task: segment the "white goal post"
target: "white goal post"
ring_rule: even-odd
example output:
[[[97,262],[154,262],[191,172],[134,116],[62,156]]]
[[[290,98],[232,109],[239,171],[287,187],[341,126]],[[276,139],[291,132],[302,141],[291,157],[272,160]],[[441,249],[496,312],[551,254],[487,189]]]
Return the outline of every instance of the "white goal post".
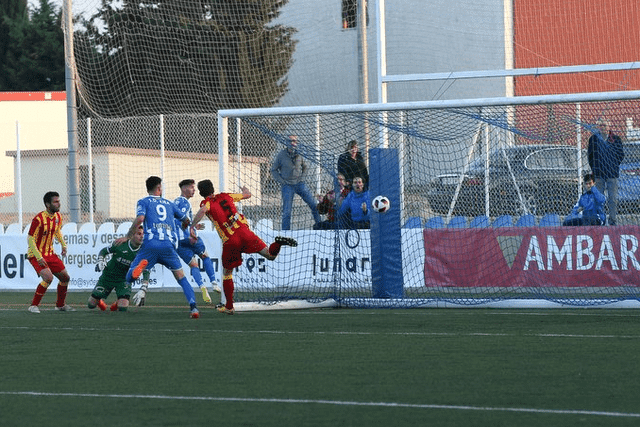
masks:
[[[640,267],[638,205],[627,206],[616,227],[544,227],[543,216],[565,217],[576,199],[582,173],[588,170],[588,162],[582,159],[588,140],[602,116],[613,122],[616,132],[624,134],[624,124],[635,120],[640,91],[379,104],[232,110],[218,111],[218,146],[220,191],[234,192],[239,184],[259,189],[260,200],[243,210],[266,242],[279,233],[295,237],[301,245],[283,255],[273,263],[263,264],[265,275],[254,286],[246,268],[237,270],[237,301],[275,306],[285,301],[300,300],[350,307],[613,307],[638,307],[637,272]],[[243,150],[254,146],[252,153],[268,163],[285,147],[291,134],[298,135],[300,153],[309,165],[306,181],[307,188],[329,190],[335,185],[337,157],[346,150],[346,141],[357,140],[371,171],[370,191],[392,191],[397,186],[399,195],[390,197],[392,208],[389,214],[371,214],[371,230],[314,230],[309,207],[295,196],[292,230],[282,230],[280,189],[265,171],[260,182],[246,182],[243,161],[236,161]],[[431,192],[439,175],[465,170],[455,178],[465,182],[452,210],[439,211]],[[492,171],[482,188],[489,187],[478,211],[474,211],[477,201],[469,192],[467,179],[481,165]],[[533,169],[547,185],[534,193],[525,185],[516,152],[526,149]],[[381,169],[375,157],[390,151],[395,157],[389,170]],[[570,187],[555,187],[557,169],[569,175]],[[378,255],[398,235],[399,249]],[[400,280],[388,281],[389,270],[399,269]],[[506,227],[498,227],[496,220],[507,215],[510,221]],[[506,162],[504,175],[492,175],[501,162]],[[477,227],[473,222],[484,215],[489,226]],[[484,127],[481,145],[475,137],[480,123]],[[528,203],[535,199],[529,211],[522,209],[524,195]],[[520,225],[520,217],[531,217],[533,224]],[[569,153],[564,164],[558,166],[563,150]],[[384,182],[396,172],[397,182]],[[492,198],[498,184],[501,198]],[[453,220],[465,225],[454,229]],[[431,225],[439,218],[443,227]],[[548,190],[549,200],[542,198]]]

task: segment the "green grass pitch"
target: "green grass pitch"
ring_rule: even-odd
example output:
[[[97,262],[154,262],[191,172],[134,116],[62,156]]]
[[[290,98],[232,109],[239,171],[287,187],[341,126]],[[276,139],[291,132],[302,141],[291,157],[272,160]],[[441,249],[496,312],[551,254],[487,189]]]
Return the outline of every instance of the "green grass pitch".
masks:
[[[289,311],[242,312],[232,316],[218,314],[213,308],[201,305],[201,318],[191,320],[182,293],[150,293],[147,306],[124,313],[87,310],[85,303],[88,293],[72,292],[67,299],[78,311],[69,313],[53,311],[54,289],[45,296],[40,316],[25,311],[32,296],[31,292],[0,292],[0,421],[3,427],[33,425],[68,426],[189,426],[201,425],[278,426],[637,426],[640,422],[640,313],[635,310],[584,309],[566,310],[426,309],[402,310],[367,310],[333,309]]]

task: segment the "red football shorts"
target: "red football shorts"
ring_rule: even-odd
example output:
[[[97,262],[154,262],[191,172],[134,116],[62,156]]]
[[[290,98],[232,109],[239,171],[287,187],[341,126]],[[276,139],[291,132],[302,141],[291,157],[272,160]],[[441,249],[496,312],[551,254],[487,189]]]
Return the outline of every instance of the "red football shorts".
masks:
[[[34,268],[38,276],[42,270],[46,268],[50,269],[52,273],[58,273],[62,272],[66,268],[63,262],[57,255],[54,254],[43,257],[47,264],[46,266],[40,265],[35,257],[29,257],[28,259],[31,264]]]
[[[223,244],[222,253],[222,264],[225,269],[232,269],[238,267],[242,264],[242,253],[257,253],[268,246],[255,234],[247,227],[242,227],[235,230],[234,234]]]

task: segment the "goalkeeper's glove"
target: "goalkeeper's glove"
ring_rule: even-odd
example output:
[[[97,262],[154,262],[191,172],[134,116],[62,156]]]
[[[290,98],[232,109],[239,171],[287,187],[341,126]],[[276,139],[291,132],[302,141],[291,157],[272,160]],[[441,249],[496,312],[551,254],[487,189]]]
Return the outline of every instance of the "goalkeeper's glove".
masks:
[[[105,257],[99,257],[98,260],[97,265],[96,263],[95,270],[96,272],[100,272],[103,271],[106,266],[106,262],[107,263],[104,258]]]
[[[143,284],[138,292],[134,295],[132,299],[133,303],[137,306],[142,306],[145,304],[146,294],[148,286],[147,284]]]

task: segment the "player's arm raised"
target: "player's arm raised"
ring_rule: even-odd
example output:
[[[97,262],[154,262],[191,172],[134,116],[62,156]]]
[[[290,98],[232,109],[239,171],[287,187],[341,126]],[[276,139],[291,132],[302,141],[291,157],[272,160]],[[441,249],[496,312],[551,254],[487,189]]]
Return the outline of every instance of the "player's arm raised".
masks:
[[[134,236],[141,225],[143,224],[145,217],[144,215],[138,215],[140,216],[136,217],[126,235],[115,240],[113,244],[116,245],[123,243],[130,239]]]
[[[193,218],[193,222],[192,220],[191,225],[194,229],[199,222],[204,217],[206,213],[209,208],[209,205],[207,201],[201,208],[200,208]]]
[[[244,185],[241,189],[242,193],[229,193],[229,195],[233,200],[235,202],[250,198],[252,195],[249,189],[245,186]]]

